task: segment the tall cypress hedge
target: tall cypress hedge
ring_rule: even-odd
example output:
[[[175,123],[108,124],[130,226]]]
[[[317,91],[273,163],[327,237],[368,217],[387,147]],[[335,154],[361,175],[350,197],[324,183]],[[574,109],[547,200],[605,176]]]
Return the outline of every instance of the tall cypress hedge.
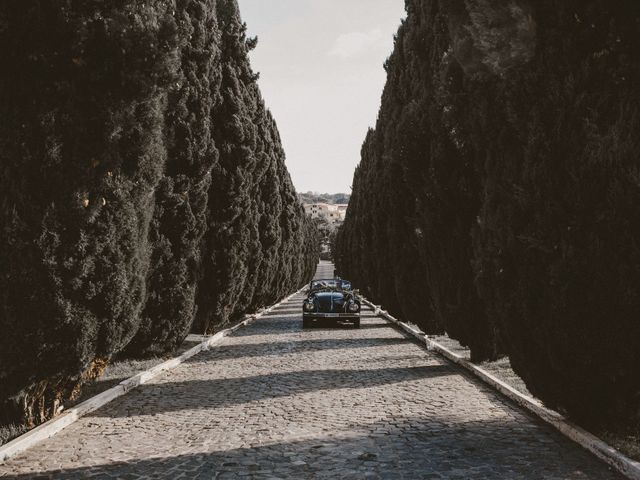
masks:
[[[408,16],[399,30],[393,54],[387,63],[388,78],[375,131],[369,132],[354,180],[354,194],[336,246],[339,270],[359,280],[370,295],[419,324],[411,310],[417,294],[402,285],[414,285],[425,306],[424,318],[435,318],[426,331],[441,328],[470,347],[474,361],[507,353],[515,370],[544,402],[587,424],[615,426],[640,424],[639,350],[640,254],[639,122],[640,6],[631,0],[611,3],[599,0],[561,2],[517,0],[511,2],[408,0]],[[413,266],[403,266],[403,254],[410,257]],[[390,275],[396,287],[387,286]]]
[[[474,168],[475,151],[473,145],[466,144],[450,119],[464,104],[460,69],[448,63],[450,41],[447,32],[447,17],[438,2],[407,2],[408,16],[397,34],[394,52],[386,63],[387,79],[376,129],[369,132],[363,148],[361,164],[356,174],[353,195],[339,245],[347,238],[354,240],[350,252],[339,246],[338,268],[343,274],[363,281],[362,287],[388,309],[419,325],[430,334],[444,331],[471,348],[473,360],[494,359],[500,354],[494,325],[490,323],[474,285],[472,230],[480,207],[479,185]],[[361,271],[348,264],[354,256]]]
[[[137,330],[144,301],[151,248],[147,237],[154,208],[154,195],[167,156],[163,144],[164,109],[177,67],[176,28],[167,2],[87,2],[80,4],[63,1],[49,1],[3,2],[0,6],[0,60],[4,67],[0,80],[0,209],[2,234],[0,238],[0,293],[2,334],[0,338],[0,414],[5,419],[22,418],[28,423],[38,423],[53,414],[63,397],[76,389],[82,377],[92,377],[118,351],[126,345]]]
[[[286,169],[279,135],[274,121],[265,106],[257,84],[258,75],[253,72],[248,60],[248,52],[256,46],[256,41],[246,37],[246,27],[241,21],[236,0],[218,0],[216,7],[221,34],[221,73],[220,97],[212,116],[212,136],[219,153],[219,161],[214,165],[208,203],[207,220],[208,224],[203,246],[202,279],[197,298],[198,311],[194,328],[197,333],[210,332],[247,312],[271,303],[309,280],[313,274],[307,264],[317,264],[317,251],[304,252],[305,241],[317,242],[316,232],[302,227],[307,221]]]
[[[218,153],[213,138],[211,125],[220,87],[220,38],[214,0],[182,0],[177,3],[174,16],[176,20],[180,42],[180,68],[173,88],[168,96],[165,114],[165,139],[167,151],[166,169],[156,191],[156,205],[150,233],[150,240],[153,246],[151,272],[147,280],[147,297],[140,327],[135,337],[127,347],[125,354],[129,356],[155,355],[169,353],[179,346],[191,330],[196,309],[196,293],[200,272],[202,240],[207,228],[207,207],[209,191],[211,187],[211,172],[218,159]]]
[[[310,279],[318,257],[316,233],[307,221],[287,173],[276,127],[262,100],[246,54],[256,41],[245,39],[235,0],[71,1],[9,1],[0,3],[0,117],[0,365],[0,423],[21,422],[33,425],[52,417],[65,399],[77,395],[83,382],[98,375],[115,355],[136,357],[171,353],[193,328],[204,331],[194,318],[206,319],[208,331],[248,310],[271,302]]]
[[[493,141],[484,143],[485,201],[475,236],[480,289],[505,339],[513,368],[526,382],[530,390],[551,406],[567,412],[582,422],[599,426],[640,425],[640,322],[640,186],[637,175],[640,170],[640,89],[640,5],[631,1],[545,2],[527,4],[536,25],[536,54],[523,66],[492,80],[491,88],[479,93],[492,105],[494,123],[478,129],[480,135]]]
[[[237,4],[232,0],[221,0],[216,3],[217,15],[221,31],[221,54],[220,67],[222,76],[219,102],[212,114],[212,136],[220,153],[219,158],[212,172],[212,185],[209,193],[207,217],[208,224],[203,261],[203,283],[207,287],[199,289],[197,330],[210,331],[215,324],[225,324],[236,312],[236,306],[247,284],[250,265],[257,252],[255,225],[257,214],[252,193],[255,188],[253,173],[258,166],[258,160],[256,156],[257,128],[254,117],[257,99],[252,88],[256,80],[249,64],[245,28],[240,19]]]

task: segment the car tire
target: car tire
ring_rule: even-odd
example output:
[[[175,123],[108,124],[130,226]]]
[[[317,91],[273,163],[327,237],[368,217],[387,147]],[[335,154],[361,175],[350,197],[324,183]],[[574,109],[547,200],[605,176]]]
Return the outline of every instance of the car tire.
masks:
[[[303,319],[303,321],[302,325],[303,329],[308,328],[312,325],[311,324],[310,320],[306,319]]]
[[[360,328],[360,319],[356,319],[358,320],[354,320],[354,325],[353,323],[354,328]]]

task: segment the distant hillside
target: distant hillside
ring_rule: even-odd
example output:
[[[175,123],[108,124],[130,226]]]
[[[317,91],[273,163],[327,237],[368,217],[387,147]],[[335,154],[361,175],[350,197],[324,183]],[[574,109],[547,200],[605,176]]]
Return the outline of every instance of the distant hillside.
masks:
[[[305,193],[298,193],[298,197],[302,203],[306,204],[313,203],[343,204],[348,204],[350,199],[350,194],[342,193],[331,194],[314,192],[309,191]]]

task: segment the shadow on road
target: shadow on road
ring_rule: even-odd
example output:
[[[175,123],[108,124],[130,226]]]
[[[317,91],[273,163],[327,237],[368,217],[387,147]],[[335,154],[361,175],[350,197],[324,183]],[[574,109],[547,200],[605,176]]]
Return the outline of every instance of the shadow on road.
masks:
[[[309,352],[331,350],[383,347],[395,345],[402,345],[408,341],[403,338],[333,338],[331,339],[315,339],[295,340],[283,342],[263,342],[252,344],[230,345],[221,345],[209,352],[205,358],[199,355],[189,359],[184,363],[206,363],[239,358],[288,355],[297,353],[304,354]]]
[[[147,478],[172,479],[180,477],[193,479],[232,478],[376,478],[386,479],[401,478],[421,479],[518,480],[530,479],[543,480],[571,479],[600,480],[622,480],[621,476],[607,470],[605,466],[575,445],[562,441],[554,431],[542,440],[531,435],[531,431],[514,421],[490,421],[479,423],[468,423],[436,416],[405,417],[395,418],[392,424],[387,420],[357,426],[355,431],[348,435],[337,433],[289,442],[280,442],[226,450],[220,447],[209,452],[144,459],[133,458],[127,461],[62,470],[52,470],[9,477],[18,480],[25,480],[37,477],[67,480],[82,478]]]
[[[92,416],[116,417],[147,416],[174,411],[198,409],[212,409],[268,399],[321,391],[356,389],[387,385],[448,375],[460,375],[455,369],[448,365],[431,365],[427,366],[385,368],[375,369],[353,369],[303,370],[246,377],[151,384],[142,385],[128,396],[114,402],[104,409],[96,412]],[[136,397],[145,396],[149,401],[136,401]],[[125,408],[123,404],[131,404],[131,408]]]
[[[234,332],[233,337],[239,337],[284,334],[289,334],[296,332],[303,331],[302,324],[302,315],[297,311],[294,313],[279,313],[275,315],[265,316],[260,319],[248,329],[242,329]],[[361,329],[373,329],[394,328],[394,326],[384,320],[374,317],[366,316],[362,318]],[[344,325],[334,325],[326,327],[337,331],[343,329],[353,330],[353,328],[349,323]],[[317,331],[317,328],[313,328],[312,331]]]

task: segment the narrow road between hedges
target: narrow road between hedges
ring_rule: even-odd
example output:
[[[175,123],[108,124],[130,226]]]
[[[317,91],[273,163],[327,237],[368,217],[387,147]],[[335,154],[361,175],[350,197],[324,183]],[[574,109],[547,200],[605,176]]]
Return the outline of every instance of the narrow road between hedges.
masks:
[[[414,343],[369,310],[363,312],[362,328],[301,329],[301,295],[296,296],[266,317],[226,338],[223,343],[107,405],[24,453],[0,465],[0,478],[253,479],[597,479],[621,479],[598,460],[455,366]],[[316,277],[332,276],[334,266],[323,261]]]

